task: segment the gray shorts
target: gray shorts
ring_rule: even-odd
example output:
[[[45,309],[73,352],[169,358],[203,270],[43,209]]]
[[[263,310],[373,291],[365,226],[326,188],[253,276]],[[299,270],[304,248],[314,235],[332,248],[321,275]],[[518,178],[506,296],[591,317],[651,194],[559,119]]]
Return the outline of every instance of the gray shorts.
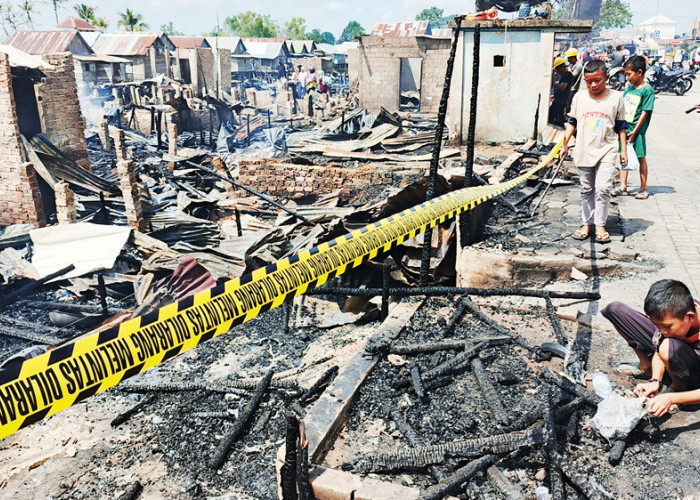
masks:
[[[621,302],[612,302],[601,311],[602,315],[612,323],[615,327],[627,340],[629,346],[640,351],[650,359],[657,350],[654,339],[657,329],[648,317]],[[686,385],[689,390],[700,388],[700,342],[688,343],[678,339],[668,339],[664,340],[669,342],[669,372]]]

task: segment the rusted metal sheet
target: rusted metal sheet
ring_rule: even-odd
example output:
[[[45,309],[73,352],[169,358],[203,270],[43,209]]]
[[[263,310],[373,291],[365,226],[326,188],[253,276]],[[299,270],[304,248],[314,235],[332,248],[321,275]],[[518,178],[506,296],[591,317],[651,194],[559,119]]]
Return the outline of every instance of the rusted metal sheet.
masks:
[[[67,28],[82,31],[99,31],[99,29],[88,22],[82,19],[77,18],[73,17],[69,17],[64,21],[56,25],[59,28]]]
[[[177,49],[209,48],[211,48],[210,43],[203,37],[169,36],[170,39],[173,43]]]
[[[147,55],[150,48],[156,41],[160,37],[156,34],[120,33],[113,33],[109,34],[102,34],[96,41],[93,47],[94,53],[102,55],[129,56],[142,56]]]
[[[60,30],[46,31],[15,30],[4,43],[20,50],[28,54],[37,55],[51,54],[69,51],[69,47],[77,37],[79,42],[75,47],[81,47],[76,53],[85,54],[90,54],[90,48],[77,31]]]
[[[419,21],[421,22],[399,23],[375,23],[371,32],[371,36],[394,37],[407,37],[416,36],[431,35],[432,32],[428,21]]]

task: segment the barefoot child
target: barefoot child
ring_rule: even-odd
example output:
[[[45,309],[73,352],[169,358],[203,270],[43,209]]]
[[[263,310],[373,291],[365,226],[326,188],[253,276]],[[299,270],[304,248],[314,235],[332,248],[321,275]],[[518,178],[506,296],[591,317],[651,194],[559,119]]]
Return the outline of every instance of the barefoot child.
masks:
[[[620,148],[627,140],[626,133],[625,110],[621,93],[607,88],[608,73],[604,61],[589,61],[584,68],[584,80],[588,88],[587,92],[578,92],[573,98],[562,149],[563,156],[568,155],[568,143],[576,130],[576,145],[573,155],[574,162],[578,169],[581,185],[581,195],[583,226],[573,234],[573,238],[580,240],[588,239],[594,228],[596,243],[610,243],[610,236],[606,229],[613,178],[616,171],[617,154],[620,150],[621,165],[626,165],[627,161],[626,148]]]
[[[628,125],[627,141],[634,146],[635,153],[639,160],[639,171],[641,183],[640,190],[635,197],[636,199],[648,199],[647,181],[648,167],[646,159],[646,147],[645,134],[650,121],[654,105],[655,95],[651,86],[644,81],[644,73],[646,69],[646,60],[641,56],[633,56],[624,65],[624,69],[628,83],[623,95]],[[612,195],[627,195],[628,170],[620,170],[620,188]]]
[[[613,302],[602,310],[601,314],[608,319],[637,355],[640,363],[618,367],[619,372],[638,377],[644,375],[650,377],[648,381],[636,386],[635,395],[652,398],[647,405],[651,415],[659,417],[681,404],[700,404],[700,302],[694,300],[688,288],[681,282],[673,280],[660,280],[651,286],[644,303],[645,315],[620,302]],[[675,392],[661,393],[662,381],[667,373],[672,382],[670,387]]]

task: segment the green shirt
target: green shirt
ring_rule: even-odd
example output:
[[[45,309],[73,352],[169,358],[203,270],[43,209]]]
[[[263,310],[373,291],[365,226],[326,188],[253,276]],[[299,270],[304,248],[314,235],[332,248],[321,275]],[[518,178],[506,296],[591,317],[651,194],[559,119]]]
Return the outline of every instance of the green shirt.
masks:
[[[632,131],[636,126],[640,118],[643,111],[647,111],[649,115],[638,131],[638,135],[644,135],[650,122],[655,100],[655,95],[651,86],[647,82],[639,88],[635,88],[632,84],[626,86],[623,97],[625,108],[625,119],[628,124],[628,131]]]

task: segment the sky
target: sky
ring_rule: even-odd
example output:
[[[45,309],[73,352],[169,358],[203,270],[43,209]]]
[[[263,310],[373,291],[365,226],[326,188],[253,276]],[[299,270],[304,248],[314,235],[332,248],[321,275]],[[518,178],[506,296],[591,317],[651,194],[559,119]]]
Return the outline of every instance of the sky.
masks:
[[[143,2],[106,0],[65,0],[58,12],[59,21],[75,14],[72,6],[82,3],[95,7],[98,17],[106,17],[110,23],[108,31],[117,31],[118,13],[128,8],[142,15],[152,30],[157,31],[162,24],[172,21],[176,29],[188,35],[199,35],[214,28],[217,23],[217,14],[222,24],[225,17],[249,10],[268,15],[280,25],[294,17],[305,18],[307,30],[318,28],[322,31],[331,31],[337,38],[350,20],[357,20],[369,32],[374,22],[405,22],[413,20],[421,10],[434,6],[444,9],[446,14],[464,13],[475,9],[469,0],[342,0],[302,1],[258,0],[254,2],[238,0],[147,0]],[[700,0],[628,0],[634,16],[633,22],[637,24],[659,13],[677,21],[677,33],[689,32],[693,19],[700,19]],[[35,29],[51,29],[56,25],[52,4],[50,0],[44,2],[35,1],[40,14],[33,16]],[[9,0],[16,5],[20,4],[18,0]]]

